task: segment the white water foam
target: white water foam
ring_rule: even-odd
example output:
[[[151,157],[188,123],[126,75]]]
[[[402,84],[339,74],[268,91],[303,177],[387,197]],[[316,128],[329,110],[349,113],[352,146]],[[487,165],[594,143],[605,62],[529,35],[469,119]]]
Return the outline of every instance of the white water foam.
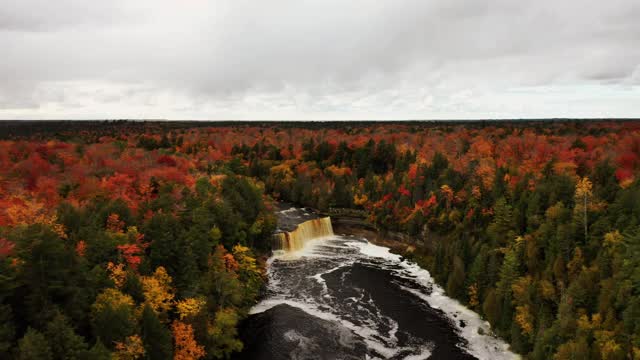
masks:
[[[431,291],[422,291],[402,286],[400,288],[427,303],[431,308],[440,309],[451,321],[459,333],[469,344],[462,349],[480,359],[502,360],[507,359],[520,359],[518,355],[510,352],[508,344],[491,335],[490,325],[476,314],[455,300],[444,295],[444,291],[434,281],[427,270],[422,269],[416,264],[406,261],[399,255],[391,253],[389,248],[378,246],[354,237],[329,236],[308,241],[303,248],[296,251],[276,253],[267,260],[268,267],[269,287],[275,293],[250,309],[251,314],[260,313],[280,304],[287,304],[318,318],[338,323],[362,337],[367,347],[383,358],[389,358],[407,353],[406,359],[427,359],[433,350],[433,344],[403,348],[397,347],[396,333],[398,329],[397,322],[381,314],[379,309],[371,302],[363,299],[363,294],[348,298],[357,309],[366,313],[367,319],[357,319],[358,325],[348,319],[350,314],[342,315],[334,313],[330,307],[331,300],[327,303],[308,294],[292,293],[287,283],[291,275],[295,274],[297,266],[306,266],[298,260],[320,261],[322,265],[316,272],[306,276],[307,279],[320,286],[319,292],[323,298],[331,299],[323,276],[359,261],[370,259],[381,259],[383,263],[375,262],[381,266],[389,268],[396,276],[416,282]],[[389,326],[384,332],[378,331],[373,319],[382,320]],[[272,272],[273,261],[281,261],[286,267],[278,270],[277,275]],[[363,300],[368,307],[359,306]],[[346,255],[342,257],[342,251],[348,251]],[[464,326],[460,325],[460,320],[464,322]]]
[[[331,297],[328,293],[328,288],[325,279],[321,276],[328,274],[329,274],[342,268],[353,264],[353,262],[344,262],[335,267],[323,272],[320,272],[310,277],[317,281],[322,287],[323,296],[327,297]]]
[[[422,348],[421,348],[419,354],[406,356],[403,360],[423,360],[428,359],[431,355],[432,349],[430,346],[426,346]]]
[[[261,313],[281,304],[285,304],[301,310],[312,316],[328,321],[337,323],[362,338],[367,347],[381,356],[367,357],[371,359],[386,359],[391,358],[402,352],[409,353],[415,353],[417,349],[409,347],[396,347],[397,339],[395,335],[398,330],[398,324],[392,319],[384,317],[389,322],[390,328],[387,333],[381,333],[375,330],[375,321],[363,321],[358,325],[330,311],[325,304],[317,301],[317,299],[300,294],[296,294],[296,300],[287,297],[286,294],[273,296],[260,302],[250,310],[250,314]],[[339,263],[334,267],[310,277],[322,286],[324,297],[330,297],[326,288],[326,282],[321,276],[353,264],[354,260],[349,260]],[[312,245],[308,245],[302,250],[306,257],[323,259],[328,257],[319,253],[318,248],[323,245],[323,241],[314,241]],[[349,298],[360,310],[371,311],[358,305],[363,302],[374,306],[375,317],[379,318],[383,317],[371,299],[364,300],[364,291],[356,298]],[[269,268],[269,287],[282,289],[279,278],[273,276]],[[278,260],[286,262],[302,258],[298,257],[279,257]],[[276,259],[269,259],[270,263]]]
[[[293,207],[291,207],[291,208],[279,211],[279,213],[287,215],[289,215],[293,213],[295,213],[299,211],[297,208]],[[298,218],[299,217],[295,217],[291,216],[294,218]]]
[[[404,287],[400,287],[426,302],[433,308],[440,309],[452,320],[462,337],[470,343],[466,350],[472,355],[482,359],[504,360],[511,359],[520,359],[520,356],[509,351],[509,345],[502,340],[487,334],[491,334],[490,324],[486,321],[482,320],[479,315],[453,299],[446,296],[443,289],[435,283],[427,270],[421,268],[416,264],[407,262],[399,255],[391,253],[389,248],[384,247],[365,242],[348,242],[347,245],[359,248],[361,253],[368,256],[382,258],[398,264],[414,279],[424,286],[431,287],[432,291],[428,295],[417,290]],[[465,327],[460,326],[460,320],[464,321]],[[403,276],[402,272],[397,274]]]
[[[329,312],[318,309],[315,304],[303,302],[281,299],[269,299],[261,302],[252,308],[249,313],[252,314],[261,313],[281,304],[285,304],[303,311],[312,316],[325,320],[337,323],[343,326],[363,338],[366,345],[386,358],[392,357],[402,350],[411,350],[404,348],[390,348],[385,346],[382,342],[374,340],[377,333],[373,330],[366,327],[358,326],[347,320],[345,320]],[[371,359],[377,359],[375,357]]]

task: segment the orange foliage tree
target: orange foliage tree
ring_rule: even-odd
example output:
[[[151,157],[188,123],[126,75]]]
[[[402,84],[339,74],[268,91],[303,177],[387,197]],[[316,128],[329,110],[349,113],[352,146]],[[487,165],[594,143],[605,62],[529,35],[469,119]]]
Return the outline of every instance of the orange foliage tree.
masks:
[[[205,352],[204,347],[198,344],[195,339],[193,329],[191,325],[176,320],[172,324],[172,329],[175,345],[174,360],[196,360],[205,356]]]

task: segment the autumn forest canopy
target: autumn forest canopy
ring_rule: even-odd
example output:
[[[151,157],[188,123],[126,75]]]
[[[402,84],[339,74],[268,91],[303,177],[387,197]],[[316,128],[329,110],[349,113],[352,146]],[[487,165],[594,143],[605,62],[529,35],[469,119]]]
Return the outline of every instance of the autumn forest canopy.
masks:
[[[244,347],[237,334],[238,325],[259,299],[265,283],[265,263],[276,227],[275,202],[284,201],[332,214],[358,216],[381,232],[410,235],[412,243],[398,251],[428,270],[447,293],[488,320],[496,334],[509,342],[513,351],[531,359],[640,359],[640,121],[588,121],[471,123],[323,123],[220,124],[111,122],[28,124],[4,123],[0,144],[0,355],[20,359],[212,359],[227,358]]]

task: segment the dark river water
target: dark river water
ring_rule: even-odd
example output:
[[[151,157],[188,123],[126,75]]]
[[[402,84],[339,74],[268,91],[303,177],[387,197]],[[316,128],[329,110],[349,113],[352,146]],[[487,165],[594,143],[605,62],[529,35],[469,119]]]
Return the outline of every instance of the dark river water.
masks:
[[[478,315],[443,294],[443,290],[434,283],[427,271],[382,247],[371,244],[365,239],[347,235],[328,236],[310,241],[301,251],[277,254],[270,258],[268,268],[269,283],[265,299],[253,308],[249,317],[241,326],[241,336],[246,348],[235,358],[242,359],[490,359],[496,360],[517,358],[503,341],[491,336],[489,324],[480,319]],[[314,216],[298,209],[279,212],[282,229],[290,229],[293,223],[303,221]]]

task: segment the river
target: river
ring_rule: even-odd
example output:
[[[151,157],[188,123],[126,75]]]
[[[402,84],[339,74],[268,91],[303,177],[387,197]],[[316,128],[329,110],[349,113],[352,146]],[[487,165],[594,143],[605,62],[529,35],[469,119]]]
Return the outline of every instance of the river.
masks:
[[[240,334],[246,348],[234,358],[241,359],[475,359],[518,359],[517,355],[510,352],[505,342],[491,335],[489,324],[472,311],[444,295],[443,289],[436,285],[427,271],[395,254],[390,253],[388,248],[375,245],[360,237],[347,234],[333,235],[330,222],[328,227],[288,251],[279,250],[268,260],[268,283],[266,297],[251,310],[251,315],[243,323]],[[291,231],[299,224],[315,217],[314,213],[292,207],[278,212],[281,230]]]

